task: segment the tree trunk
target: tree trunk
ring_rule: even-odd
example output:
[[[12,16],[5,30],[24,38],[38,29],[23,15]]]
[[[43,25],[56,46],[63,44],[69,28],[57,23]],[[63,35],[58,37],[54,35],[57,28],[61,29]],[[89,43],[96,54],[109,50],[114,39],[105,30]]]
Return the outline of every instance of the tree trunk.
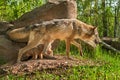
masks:
[[[98,26],[98,19],[97,21],[98,17],[98,0],[95,0],[95,6],[94,7],[95,11],[94,16],[95,20],[94,25],[97,26]]]
[[[115,19],[114,24],[114,37],[116,37],[117,27],[117,23],[118,25],[117,20],[117,7],[115,5],[115,17],[114,21]]]
[[[102,0],[102,6],[103,12],[102,16],[103,26],[103,36],[106,37],[107,35],[107,29],[108,31],[107,24],[107,20],[106,16],[107,18],[105,7],[105,0]]]
[[[117,10],[117,22],[118,20],[117,24],[116,37],[120,38],[120,0],[119,0],[117,6],[118,7]]]

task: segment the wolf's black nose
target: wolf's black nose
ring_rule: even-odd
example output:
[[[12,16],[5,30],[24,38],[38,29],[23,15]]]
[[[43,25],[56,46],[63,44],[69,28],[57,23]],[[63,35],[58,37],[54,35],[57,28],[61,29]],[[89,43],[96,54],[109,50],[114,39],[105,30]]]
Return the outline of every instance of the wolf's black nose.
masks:
[[[97,44],[101,43],[98,41],[100,40],[98,40],[93,41]]]

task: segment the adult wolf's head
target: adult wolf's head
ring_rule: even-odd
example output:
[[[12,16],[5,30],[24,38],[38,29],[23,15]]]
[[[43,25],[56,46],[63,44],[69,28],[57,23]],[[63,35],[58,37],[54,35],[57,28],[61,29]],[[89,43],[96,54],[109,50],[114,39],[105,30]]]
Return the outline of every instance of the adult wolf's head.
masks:
[[[95,28],[90,28],[90,29],[87,34],[86,32],[84,36],[82,36],[86,39],[84,41],[89,44],[93,47],[95,48],[97,44],[99,44],[101,41],[99,37],[98,30],[97,32],[97,27],[93,27]]]
[[[93,27],[92,25],[89,25],[80,21],[77,21],[77,25],[76,23],[77,28],[77,32],[78,36],[81,40],[95,48],[97,44],[101,42],[100,38],[99,37],[98,30],[97,32],[97,27]]]

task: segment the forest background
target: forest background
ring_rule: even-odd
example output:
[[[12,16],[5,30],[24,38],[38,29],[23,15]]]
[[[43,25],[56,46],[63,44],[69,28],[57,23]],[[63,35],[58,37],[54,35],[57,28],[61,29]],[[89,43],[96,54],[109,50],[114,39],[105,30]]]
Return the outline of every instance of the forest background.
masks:
[[[12,75],[8,75],[2,78],[2,80],[28,80],[35,79],[40,80],[38,79],[47,80],[47,79],[54,80],[83,80],[81,79],[88,80],[120,80],[120,55],[118,54],[116,54],[110,51],[105,51],[99,47],[96,49],[95,56],[91,55],[92,53],[88,52],[86,50],[84,51],[85,53],[84,57],[82,59],[95,61],[96,62],[104,65],[100,66],[91,66],[87,65],[85,66],[81,66],[75,67],[66,71],[63,71],[63,73],[59,75],[58,75],[54,73],[55,72],[51,73],[44,71],[42,73],[36,72],[34,76],[31,77],[31,75],[25,76],[27,75],[18,77]],[[88,24],[94,25],[94,26],[98,27],[98,31],[101,38],[104,37],[109,37],[116,38],[114,37],[120,38],[120,0],[77,0],[77,11],[78,9],[77,18],[80,20]],[[22,15],[27,12],[30,11],[35,8],[41,6],[47,2],[47,0],[0,0],[0,21],[9,21],[9,22],[17,19]],[[60,47],[56,50],[59,50],[55,52],[58,52],[65,53],[65,45],[62,43]],[[77,58],[79,54],[74,54],[77,53],[74,47],[73,46],[71,53],[73,55],[77,55]],[[87,54],[88,55],[88,53],[90,53],[90,55],[89,57],[85,55]],[[80,55],[79,57],[81,58]],[[59,70],[58,71],[59,73]]]

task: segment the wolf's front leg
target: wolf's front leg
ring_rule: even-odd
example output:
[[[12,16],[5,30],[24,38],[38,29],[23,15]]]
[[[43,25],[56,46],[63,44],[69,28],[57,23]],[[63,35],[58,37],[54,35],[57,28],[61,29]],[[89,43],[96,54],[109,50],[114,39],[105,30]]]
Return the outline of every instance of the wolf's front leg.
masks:
[[[83,53],[81,44],[77,43],[74,39],[71,43],[77,47],[79,51],[81,56],[83,56]]]
[[[70,47],[70,41],[72,40],[69,39],[67,39],[65,40],[66,44],[66,53],[68,60],[70,57],[69,58]]]

